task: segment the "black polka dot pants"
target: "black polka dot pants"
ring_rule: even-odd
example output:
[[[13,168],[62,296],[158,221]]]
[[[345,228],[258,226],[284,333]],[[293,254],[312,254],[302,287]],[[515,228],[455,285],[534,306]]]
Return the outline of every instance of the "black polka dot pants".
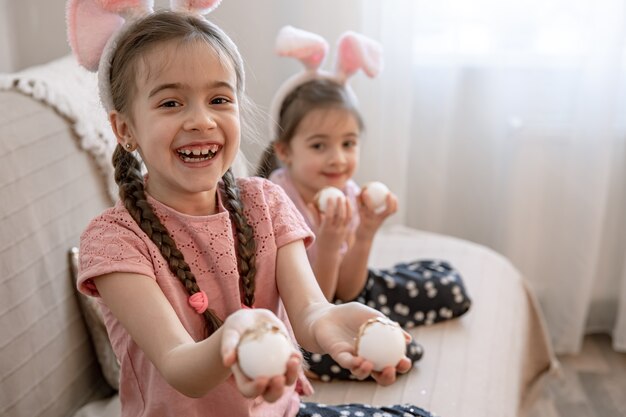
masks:
[[[313,373],[316,377],[325,382],[333,380],[357,380],[350,371],[342,367],[328,354],[322,354],[312,353],[302,349],[301,350],[309,372]],[[407,346],[406,355],[413,363],[417,362],[423,356],[423,347],[413,340]]]
[[[400,263],[389,269],[372,270],[368,271],[368,278],[364,289],[354,301],[365,304],[381,312],[407,329],[421,325],[428,325],[458,317],[469,310],[471,302],[460,274],[447,261],[433,260],[419,260],[408,263]]]
[[[323,404],[302,402],[297,417],[395,417],[436,417],[435,415],[425,410],[415,406],[409,405],[396,405],[385,407],[375,407],[363,404],[327,405]]]

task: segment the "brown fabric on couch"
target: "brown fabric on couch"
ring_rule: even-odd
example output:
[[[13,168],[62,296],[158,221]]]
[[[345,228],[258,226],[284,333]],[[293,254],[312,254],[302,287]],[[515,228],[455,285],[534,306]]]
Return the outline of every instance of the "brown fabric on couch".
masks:
[[[78,291],[75,291],[87,326],[102,373],[108,384],[115,390],[119,390],[120,366],[119,362],[116,357],[110,342],[104,321],[99,305],[100,299],[86,296]],[[69,252],[69,256],[71,275],[71,281],[74,286],[76,282],[78,269],[79,249],[76,247],[72,247]]]

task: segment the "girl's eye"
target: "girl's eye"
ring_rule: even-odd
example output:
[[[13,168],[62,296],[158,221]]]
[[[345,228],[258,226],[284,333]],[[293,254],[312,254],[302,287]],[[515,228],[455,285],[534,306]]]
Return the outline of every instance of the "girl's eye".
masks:
[[[230,103],[230,100],[224,97],[219,97],[211,100],[211,104],[226,104]]]
[[[311,148],[317,150],[323,150],[324,148],[324,144],[320,143],[315,143],[311,145]]]
[[[353,140],[344,142],[344,147],[347,148],[351,148],[357,146],[357,145],[356,141],[351,141]]]
[[[164,102],[159,106],[162,107],[171,108],[180,106],[180,102],[179,104],[178,102],[173,100],[169,100],[169,101]]]

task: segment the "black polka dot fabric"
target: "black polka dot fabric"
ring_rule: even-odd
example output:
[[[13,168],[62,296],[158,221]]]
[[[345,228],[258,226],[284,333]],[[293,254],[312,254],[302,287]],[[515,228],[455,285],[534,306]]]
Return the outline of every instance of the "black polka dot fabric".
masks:
[[[297,417],[416,417],[437,417],[437,416],[421,408],[407,404],[384,407],[376,407],[364,404],[327,405],[319,403],[312,403],[302,402]]]
[[[313,353],[301,349],[305,361],[307,365],[307,370],[317,378],[325,382],[333,380],[357,380],[350,371],[338,365],[330,355]],[[423,347],[413,340],[407,346],[406,355],[413,363],[417,362],[423,355]]]
[[[461,316],[469,310],[471,302],[460,274],[447,261],[433,260],[420,260],[408,263],[400,263],[389,269],[369,270],[366,285],[361,294],[354,300],[367,305],[381,312],[407,329],[422,325],[429,325]]]

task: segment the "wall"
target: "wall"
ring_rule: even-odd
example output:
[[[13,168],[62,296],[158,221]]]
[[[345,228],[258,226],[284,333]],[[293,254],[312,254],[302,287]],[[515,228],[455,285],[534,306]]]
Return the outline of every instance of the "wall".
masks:
[[[25,68],[29,66],[43,63],[66,54],[70,51],[66,41],[65,28],[65,0],[0,0],[0,71],[8,72]]]

